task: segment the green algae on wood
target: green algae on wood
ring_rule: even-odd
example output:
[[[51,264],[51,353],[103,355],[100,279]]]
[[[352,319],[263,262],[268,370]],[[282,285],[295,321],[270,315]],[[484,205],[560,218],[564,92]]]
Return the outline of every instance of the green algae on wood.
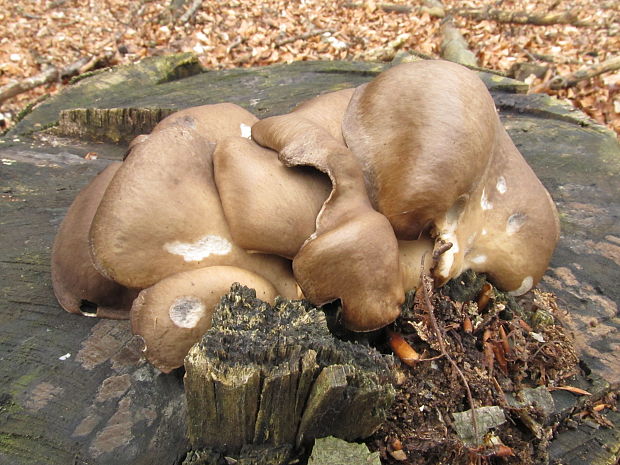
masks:
[[[365,444],[350,443],[334,437],[326,437],[315,440],[316,441],[307,465],[350,465],[354,464],[365,465],[381,465],[380,456],[379,452],[375,452],[371,453]]]

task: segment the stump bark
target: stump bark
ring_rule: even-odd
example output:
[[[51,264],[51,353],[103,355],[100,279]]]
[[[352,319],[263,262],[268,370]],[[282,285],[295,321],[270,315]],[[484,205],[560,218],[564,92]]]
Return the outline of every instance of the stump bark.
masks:
[[[214,315],[213,326],[191,350],[186,359],[185,387],[189,416],[188,428],[191,445],[196,449],[211,449],[235,456],[248,446],[309,446],[314,439],[331,435],[346,440],[354,440],[370,436],[381,423],[394,397],[394,391],[390,381],[389,358],[366,346],[337,340],[329,332],[324,313],[303,301],[277,300],[273,307],[255,298],[255,291],[235,284],[230,293],[223,298]]]

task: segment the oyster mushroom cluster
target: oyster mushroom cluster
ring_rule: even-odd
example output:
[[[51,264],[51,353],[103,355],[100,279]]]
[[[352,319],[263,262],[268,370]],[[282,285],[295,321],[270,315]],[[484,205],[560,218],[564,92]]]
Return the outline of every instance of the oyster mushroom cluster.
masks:
[[[130,318],[133,332],[144,339],[146,358],[165,373],[181,365],[188,350],[210,326],[212,309],[235,281],[256,289],[258,298],[271,302],[277,294],[287,298],[305,298],[318,306],[340,298],[344,325],[355,331],[372,331],[391,323],[399,314],[405,290],[419,286],[421,257],[434,252],[439,258],[431,272],[438,286],[468,269],[487,274],[497,287],[517,295],[527,292],[541,279],[559,236],[559,222],[552,199],[505,132],[487,88],[474,73],[459,65],[441,61],[426,61],[395,66],[365,85],[319,96],[298,106],[291,113],[260,120],[236,105],[224,103],[181,110],[160,122],[149,136],[137,136],[125,161],[111,164],[77,196],[59,230],[53,249],[52,278],[57,301],[69,312],[115,318]]]

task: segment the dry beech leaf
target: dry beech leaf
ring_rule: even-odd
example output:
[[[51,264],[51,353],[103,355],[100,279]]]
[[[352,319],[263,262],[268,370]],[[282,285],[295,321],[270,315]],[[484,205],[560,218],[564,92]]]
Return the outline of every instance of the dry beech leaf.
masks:
[[[551,391],[558,390],[564,390],[579,395],[591,396],[592,394],[585,390],[576,387],[570,386],[553,386],[555,387],[551,387],[547,388]]]

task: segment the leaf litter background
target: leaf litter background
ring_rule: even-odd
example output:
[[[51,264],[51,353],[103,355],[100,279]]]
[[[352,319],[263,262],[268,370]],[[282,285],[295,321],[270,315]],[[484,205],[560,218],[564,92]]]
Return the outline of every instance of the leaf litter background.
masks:
[[[360,2],[311,0],[288,1],[280,0],[255,1],[215,0],[201,2],[177,0],[128,1],[110,0],[76,0],[18,1],[0,0],[0,86],[35,75],[52,66],[60,69],[83,57],[90,57],[89,69],[133,62],[148,56],[189,51],[196,53],[204,66],[210,69],[257,66],[302,60],[364,60],[389,59],[394,55],[388,44],[398,43],[399,50],[419,52],[434,57],[440,57],[441,19],[420,10],[423,2],[395,0],[389,3],[413,7],[410,13],[387,12],[374,0]],[[556,13],[570,11],[590,26],[557,25],[545,26],[508,24],[455,17],[454,21],[478,59],[480,66],[507,72],[517,63],[532,62],[549,67],[543,78],[527,77],[526,81],[533,87],[558,74],[563,75],[616,56],[620,53],[620,3],[615,0],[524,0],[466,1],[443,0],[444,8],[488,7],[532,13]],[[575,87],[550,93],[569,100],[597,121],[620,133],[620,72],[615,71],[581,82]],[[0,108],[0,125],[6,127],[11,125],[20,109],[46,94],[58,92],[66,82],[58,81],[21,94],[3,103]],[[189,8],[199,3],[198,9],[187,19]]]

